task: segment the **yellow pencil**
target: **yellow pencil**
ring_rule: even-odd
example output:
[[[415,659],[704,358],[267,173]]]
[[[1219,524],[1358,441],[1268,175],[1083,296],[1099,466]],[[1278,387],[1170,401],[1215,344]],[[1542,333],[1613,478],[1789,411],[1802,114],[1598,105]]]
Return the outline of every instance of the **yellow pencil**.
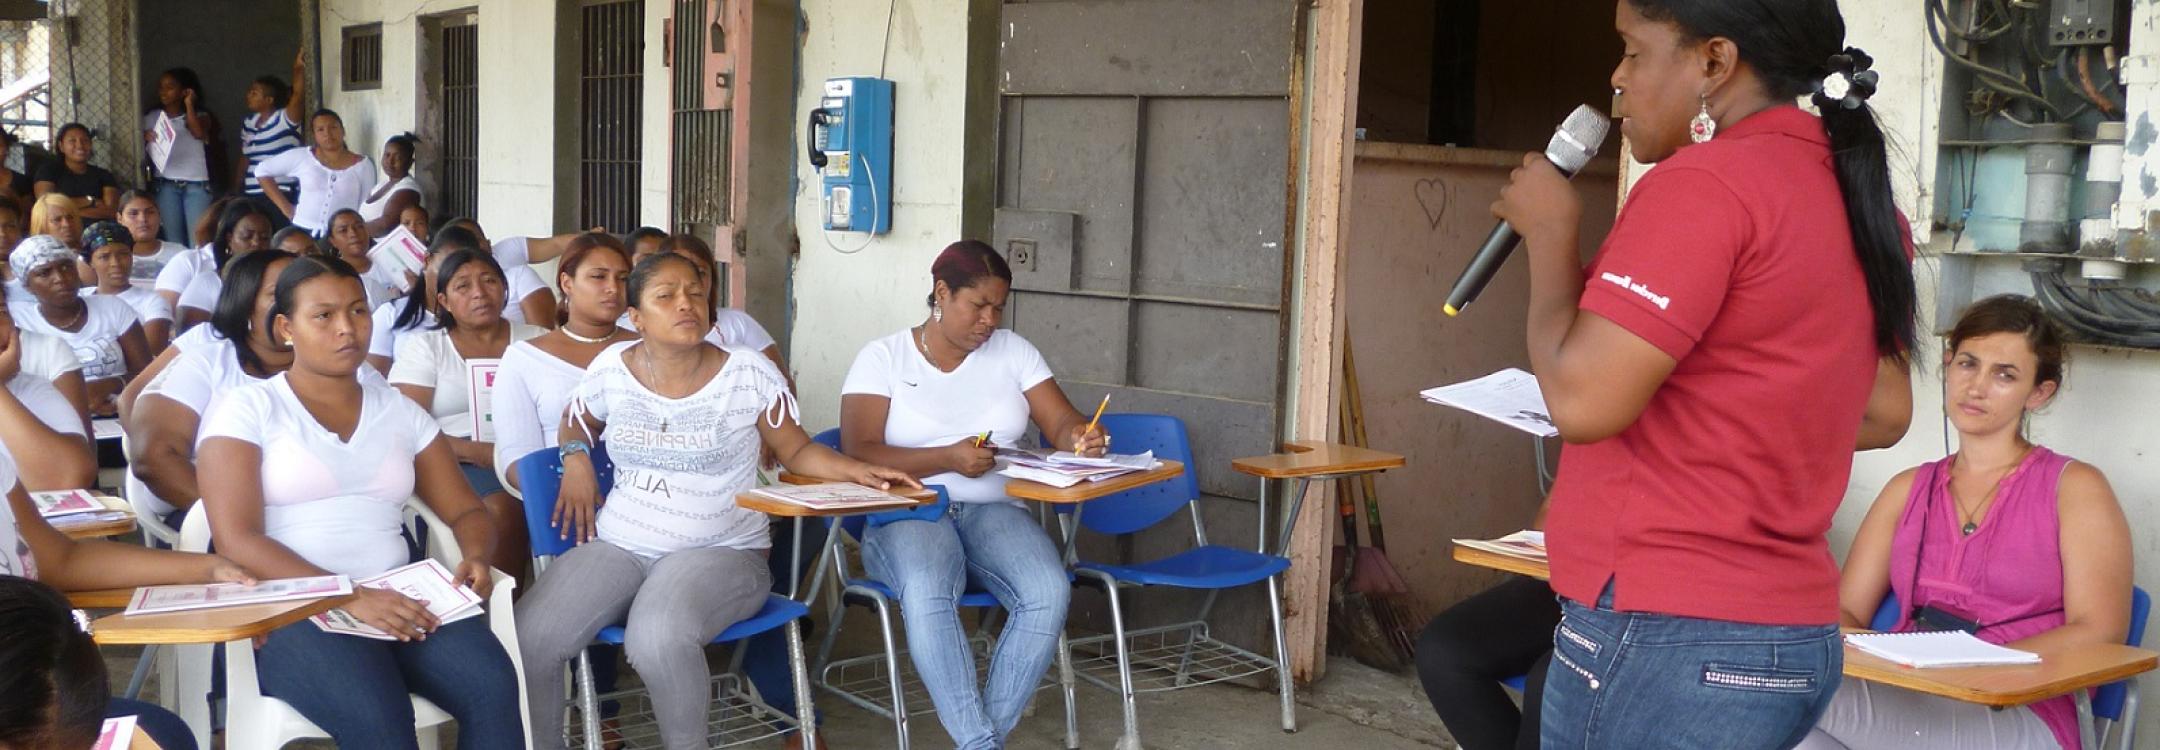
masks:
[[[1093,433],[1097,428],[1100,419],[1110,399],[1110,395],[1106,393],[1094,414],[1087,428],[1083,433],[1083,437],[1087,434]]]
[[[991,434],[989,431],[985,431],[976,438],[974,444],[975,447],[981,447]]]

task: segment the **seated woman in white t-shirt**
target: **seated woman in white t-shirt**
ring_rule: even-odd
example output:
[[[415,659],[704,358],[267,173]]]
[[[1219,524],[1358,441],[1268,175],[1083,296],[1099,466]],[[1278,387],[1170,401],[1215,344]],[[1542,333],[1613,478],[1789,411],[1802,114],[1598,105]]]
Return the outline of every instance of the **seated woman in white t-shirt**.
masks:
[[[506,271],[511,309],[505,315],[512,320],[551,329],[557,319],[556,300],[545,282],[530,266],[558,258],[567,248],[570,241],[580,233],[568,233],[545,237],[511,236],[492,241],[481,226],[472,219],[460,217],[447,220],[442,231],[461,227],[471,232],[483,249],[493,254],[497,261]]]
[[[742,310],[715,306],[714,323],[706,341],[723,348],[741,348],[761,353],[788,377],[791,389],[793,385],[792,377],[773,336],[751,316]],[[727,282],[717,274],[718,260],[712,247],[698,236],[686,234],[661,235],[657,242],[634,238],[632,248],[632,264],[659,252],[672,252],[693,260],[702,269],[708,269],[704,276],[712,299],[719,299],[721,286]],[[630,327],[627,311],[618,325]]]
[[[411,175],[418,139],[414,134],[407,132],[390,137],[383,146],[380,166],[384,177],[358,207],[371,237],[380,238],[401,224],[404,210],[421,205],[423,198],[421,186]],[[426,242],[425,232],[417,232],[414,237]]]
[[[494,471],[492,412],[475,412],[472,394],[474,378],[492,378],[507,347],[545,333],[543,329],[511,322],[502,316],[504,285],[501,269],[490,254],[470,249],[451,253],[442,260],[433,289],[439,305],[437,327],[403,338],[388,377],[397,389],[432,414],[471,488],[493,516],[502,535],[493,564],[506,571],[521,572],[528,559],[523,507],[502,486]]]
[[[155,357],[169,343],[172,323],[171,306],[150,289],[130,282],[136,257],[132,251],[133,235],[119,223],[104,221],[93,224],[85,229],[80,258],[92,272],[92,283],[79,289],[78,295],[86,298],[94,296],[120,300],[134,310],[141,325],[149,355]]]
[[[98,465],[89,441],[84,416],[46,377],[33,373],[28,366],[39,354],[35,353],[37,335],[19,332],[8,316],[0,314],[0,395],[0,446],[12,453],[36,458],[28,467],[22,467],[21,482],[32,491],[64,490],[93,487]]]
[[[552,332],[511,345],[503,356],[492,402],[495,418],[495,469],[507,487],[520,488],[516,462],[537,449],[557,447],[560,421],[581,379],[596,356],[616,342],[637,340],[637,332],[618,326],[617,320],[626,308],[625,290],[631,265],[623,244],[606,234],[588,233],[576,237],[558,263],[558,279],[566,321]]]
[[[209,411],[197,443],[205,505],[218,551],[260,578],[378,574],[413,561],[402,532],[406,498],[417,496],[451,528],[460,549],[454,576],[485,599],[493,585],[488,561],[498,532],[457,470],[456,461],[429,414],[390,388],[368,384],[362,375],[370,312],[358,273],[338,259],[318,256],[292,260],[277,277],[270,320],[274,339],[291,342],[292,366],[262,382],[233,390]],[[457,720],[461,748],[521,748],[525,742],[514,666],[482,617],[440,624],[421,602],[387,589],[361,588],[343,611],[399,639],[382,641],[329,633],[304,620],[270,632],[258,650],[258,672],[264,693],[283,700],[345,747],[414,747],[411,693],[425,697]]]
[[[721,630],[759,611],[771,584],[765,553],[769,545],[766,516],[734,505],[735,494],[754,487],[760,446],[770,446],[794,471],[886,488],[915,483],[902,473],[848,458],[813,443],[798,423],[792,395],[771,363],[744,349],[724,350],[703,341],[711,308],[694,261],[662,254],[637,265],[628,278],[642,341],[614,343],[593,360],[559,429],[564,436],[562,489],[556,511],[560,526],[581,543],[553,563],[518,607],[518,631],[526,665],[527,693],[533,717],[562,716],[562,668],[603,626],[626,623],[625,649],[650,693],[664,746],[704,747],[711,677],[703,648]],[[594,440],[605,439],[615,472],[603,506],[588,448]],[[533,737],[536,749],[562,748],[560,733],[540,730]]]
[[[1031,422],[1061,450],[1099,456],[1109,447],[1109,435],[1089,429],[1090,417],[1072,407],[1037,348],[1015,333],[999,328],[1012,277],[1004,258],[981,241],[965,240],[949,245],[932,264],[931,314],[918,326],[872,341],[862,349],[844,380],[841,414],[842,438],[848,455],[897,468],[948,490],[953,511],[934,520],[899,520],[866,530],[862,556],[869,574],[893,587],[900,596],[913,660],[946,729],[960,748],[1002,747],[1053,656],[1071,592],[1062,557],[1032,513],[1006,494],[1006,479],[992,474],[996,446],[1020,446]],[[1010,614],[991,659],[987,686],[978,687],[971,648],[954,607],[954,597],[969,580],[979,580]],[[978,445],[975,437],[987,431],[992,438]]]
[[[118,222],[127,229],[132,240],[131,249],[132,261],[127,282],[148,292],[154,292],[155,282],[166,264],[188,252],[190,248],[182,244],[161,239],[162,217],[153,193],[140,190],[130,190],[120,194]]]
[[[376,265],[368,255],[372,242],[361,213],[351,209],[341,209],[332,215],[323,243],[338,257],[354,267],[360,273],[372,310],[385,305],[401,296],[403,288],[415,282],[404,271],[385,265]]]
[[[220,217],[208,247],[207,264],[191,275],[175,306],[175,336],[208,319],[220,296],[225,268],[233,259],[267,248],[273,231],[270,218],[258,205],[250,201],[231,202]]]
[[[222,395],[284,371],[292,364],[292,350],[272,338],[265,322],[272,306],[275,278],[295,257],[281,250],[263,250],[232,261],[227,270],[229,279],[211,322],[179,337],[169,351],[174,357],[132,398],[122,394],[127,413],[123,421],[129,449],[129,497],[142,497],[154,511],[170,517],[176,509],[190,508],[200,496],[195,455],[196,438],[204,416]]]
[[[62,339],[73,349],[82,366],[88,393],[88,408],[93,415],[115,415],[117,395],[123,386],[146,367],[152,358],[137,312],[127,303],[115,297],[96,295],[86,298],[79,294],[82,286],[76,274],[78,253],[47,235],[29,237],[9,254],[9,264],[27,295],[8,298],[10,312],[20,327]]]

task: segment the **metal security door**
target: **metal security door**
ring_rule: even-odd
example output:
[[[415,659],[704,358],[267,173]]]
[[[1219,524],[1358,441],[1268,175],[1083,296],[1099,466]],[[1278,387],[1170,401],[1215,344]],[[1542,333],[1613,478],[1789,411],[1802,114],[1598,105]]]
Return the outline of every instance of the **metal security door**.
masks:
[[[1251,499],[1257,484],[1227,468],[1232,458],[1271,452],[1278,432],[1288,164],[1290,160],[1290,87],[1297,3],[1280,0],[1068,0],[1005,4],[1000,28],[1001,142],[995,245],[1010,258],[1016,274],[1008,324],[1042,349],[1076,404],[1089,411],[1106,391],[1113,394],[1110,410],[1169,413],[1186,420],[1203,493]]]
[[[445,217],[472,217],[477,215],[478,173],[478,90],[477,61],[478,55],[477,14],[466,14],[463,18],[446,21],[442,33],[439,77],[442,102],[441,110],[442,202],[438,214]]]
[[[745,135],[735,127],[734,113],[748,110],[747,91],[739,65],[746,60],[749,41],[749,0],[671,0],[674,12],[667,26],[671,80],[671,230],[694,233],[712,243],[722,265],[721,305],[740,307],[745,281],[735,218],[742,212],[744,197],[733,188],[745,178]]]
[[[603,226],[624,233],[640,224],[640,171],[642,167],[643,57],[644,0],[585,0],[580,21],[582,25],[579,85],[579,227]]]

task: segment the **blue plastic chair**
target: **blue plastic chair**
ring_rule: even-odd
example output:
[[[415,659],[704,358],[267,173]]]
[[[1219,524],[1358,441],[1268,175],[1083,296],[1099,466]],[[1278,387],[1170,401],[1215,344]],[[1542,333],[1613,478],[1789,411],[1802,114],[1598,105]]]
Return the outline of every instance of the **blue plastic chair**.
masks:
[[[553,512],[561,483],[559,450],[545,447],[519,459],[517,466],[536,577],[544,572],[547,562],[576,546],[553,523]],[[721,696],[714,709],[719,715],[723,735],[733,730],[763,730],[712,747],[734,747],[773,737],[803,726],[800,718],[780,712],[744,686],[746,681],[738,676],[742,655],[739,648],[728,673],[717,678]],[[723,630],[710,643],[719,644],[739,641],[785,626],[789,639],[799,645],[798,621],[810,614],[807,605],[784,596],[770,593],[758,613]],[[582,722],[586,750],[600,750],[600,703],[640,691],[631,690],[603,696],[596,693],[589,655],[581,651],[575,665],[575,708]],[[602,446],[593,446],[592,455],[602,493],[612,486],[613,465]],[[595,642],[620,646],[626,640],[623,626],[604,627],[595,637]],[[809,696],[797,696],[798,710],[806,717],[814,712]],[[567,714],[560,725],[567,738],[570,723]],[[773,730],[770,719],[775,719],[786,728]],[[538,732],[543,717],[531,717]]]
[[[2123,750],[2133,749],[2139,702],[2137,678],[2133,677],[2101,686],[2092,692],[2090,707],[2095,719],[2095,736],[2099,745],[2104,747],[2109,733],[2119,729],[2122,735],[2118,746]],[[2140,647],[2151,606],[2150,596],[2143,588],[2134,586],[2126,645]],[[1885,631],[1895,626],[1900,614],[1900,603],[1893,592],[1887,595],[1868,626],[1874,631]]]
[[[927,699],[920,701],[921,708],[908,709],[908,681],[902,677],[902,653],[895,639],[893,620],[898,594],[882,581],[850,573],[844,555],[833,555],[831,571],[842,588],[841,600],[845,606],[834,609],[814,662],[817,685],[841,699],[893,721],[899,750],[910,748],[909,716],[934,712]],[[835,661],[829,661],[848,606],[871,607],[879,616],[883,646],[882,653]],[[1054,682],[1046,680],[1044,686],[1060,685],[1065,702],[1067,749],[1078,750],[1079,744],[1072,673],[1061,642],[1059,663],[1060,677]],[[828,534],[839,531],[860,543],[871,516],[823,517]],[[956,600],[959,607],[993,610],[1001,606],[993,594],[970,587]],[[883,669],[885,701],[881,701],[874,678],[851,679],[847,676],[852,669],[877,663]],[[841,451],[840,432],[836,427],[814,435],[813,440],[837,452]],[[927,486],[938,493],[938,506],[951,502],[942,485]],[[978,637],[988,622],[987,616],[978,624]]]
[[[1098,686],[1121,694],[1125,727],[1118,746],[1121,750],[1140,747],[1135,695],[1141,692],[1163,692],[1253,676],[1273,669],[1277,676],[1283,730],[1295,731],[1294,688],[1287,668],[1278,576],[1291,565],[1286,557],[1210,543],[1199,505],[1200,492],[1195,474],[1190,470],[1178,477],[1059,509],[1062,524],[1077,520],[1080,527],[1099,534],[1121,536],[1148,530],[1184,510],[1191,514],[1195,543],[1190,549],[1162,558],[1130,564],[1080,560],[1074,565],[1080,581],[1105,592],[1110,606],[1113,633],[1071,641],[1071,647],[1096,646],[1095,656],[1083,665],[1081,677]],[[1266,582],[1276,656],[1271,659],[1211,637],[1207,619],[1222,590]],[[1120,451],[1152,451],[1157,458],[1180,461],[1190,469],[1196,466],[1186,427],[1177,417],[1154,414],[1105,414],[1100,426],[1115,437]],[[1208,592],[1194,619],[1136,630],[1126,628],[1121,589],[1158,586]],[[1085,668],[1115,665],[1118,682],[1116,686]],[[1145,662],[1144,682],[1136,682],[1136,662]],[[1115,661],[1106,660],[1101,649],[1109,642]]]

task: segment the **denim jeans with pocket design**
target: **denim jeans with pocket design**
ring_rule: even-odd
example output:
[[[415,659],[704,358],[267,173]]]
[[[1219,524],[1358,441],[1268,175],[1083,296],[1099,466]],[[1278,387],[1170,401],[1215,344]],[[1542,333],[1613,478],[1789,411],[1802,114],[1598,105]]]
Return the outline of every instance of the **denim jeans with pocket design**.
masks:
[[[1750,624],[1656,614],[1613,611],[1609,586],[1595,608],[1562,598],[1562,620],[1553,633],[1554,647],[1543,696],[1541,722],[1542,748],[1557,749],[1716,748],[1731,750],[1790,748],[1803,739],[1827,706],[1841,678],[1842,646],[1836,625],[1792,626]]]

